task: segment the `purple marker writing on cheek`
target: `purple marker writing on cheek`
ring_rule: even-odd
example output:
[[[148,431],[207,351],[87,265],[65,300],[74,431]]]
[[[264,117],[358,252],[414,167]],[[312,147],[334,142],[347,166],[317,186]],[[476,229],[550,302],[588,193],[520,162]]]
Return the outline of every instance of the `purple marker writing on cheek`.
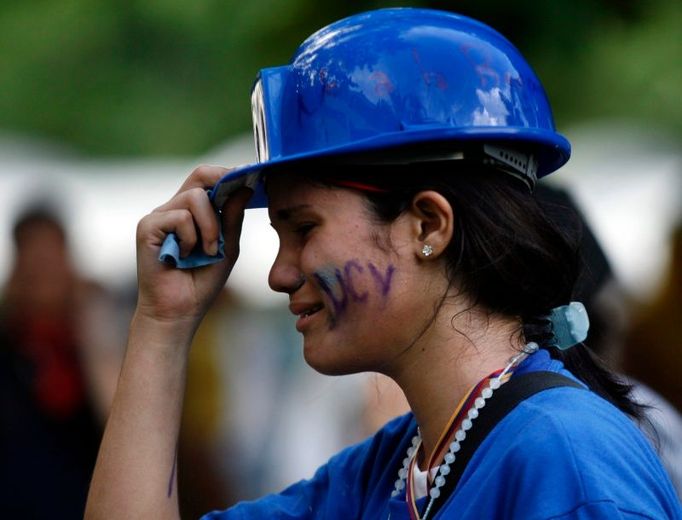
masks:
[[[370,262],[363,263],[356,259],[346,261],[343,269],[334,266],[313,272],[313,276],[318,285],[332,304],[333,311],[330,315],[330,329],[335,327],[346,312],[350,304],[366,304],[377,299],[384,300],[389,296],[396,267],[390,264],[384,271]],[[375,291],[357,289],[369,278],[374,282]]]

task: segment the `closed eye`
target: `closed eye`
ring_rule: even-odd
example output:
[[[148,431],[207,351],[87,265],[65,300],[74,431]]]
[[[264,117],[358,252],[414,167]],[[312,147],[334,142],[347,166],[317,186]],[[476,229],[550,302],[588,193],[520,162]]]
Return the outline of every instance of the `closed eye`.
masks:
[[[315,223],[311,223],[307,222],[309,223],[304,223],[297,225],[294,229],[295,233],[302,237],[304,237],[315,227]]]

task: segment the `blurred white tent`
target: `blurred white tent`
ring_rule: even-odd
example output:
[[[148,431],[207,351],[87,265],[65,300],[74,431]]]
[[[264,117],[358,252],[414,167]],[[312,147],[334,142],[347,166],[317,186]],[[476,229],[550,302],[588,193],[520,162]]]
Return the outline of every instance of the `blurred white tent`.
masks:
[[[199,163],[234,165],[252,161],[254,154],[251,136],[240,137],[201,157],[169,160],[139,159],[88,159],[43,143],[24,141],[6,136],[0,138],[0,245],[4,254],[0,256],[0,281],[6,277],[12,253],[10,235],[12,223],[17,213],[31,201],[48,199],[56,201],[63,213],[72,242],[75,258],[82,272],[112,286],[134,278],[134,239],[136,223],[143,215],[169,198],[192,168]],[[669,253],[667,239],[673,226],[681,218],[682,155],[674,143],[643,129],[618,122],[575,129],[567,134],[573,145],[573,157],[566,167],[554,176],[554,181],[570,188],[605,248],[617,274],[632,295],[643,298],[655,290]],[[233,287],[253,304],[263,304],[286,300],[267,289],[267,272],[276,253],[277,243],[265,210],[251,210],[247,216],[242,241],[242,256],[232,276]]]

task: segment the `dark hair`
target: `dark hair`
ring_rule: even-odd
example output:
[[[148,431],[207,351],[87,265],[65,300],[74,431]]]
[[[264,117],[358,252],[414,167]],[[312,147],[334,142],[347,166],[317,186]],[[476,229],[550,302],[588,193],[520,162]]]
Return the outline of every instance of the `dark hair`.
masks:
[[[581,266],[579,259],[579,236],[568,236],[564,231],[567,226],[559,226],[532,194],[527,185],[511,175],[474,163],[443,161],[408,165],[357,166],[347,165],[337,171],[316,172],[315,180],[334,184],[334,179],[368,184],[381,190],[361,190],[375,215],[383,222],[391,222],[407,209],[418,192],[431,189],[446,197],[454,209],[456,223],[454,236],[446,251],[450,281],[456,279],[459,286],[472,301],[495,313],[521,318],[525,339],[548,349],[553,358],[561,360],[570,371],[591,389],[634,418],[641,418],[641,407],[629,398],[630,387],[617,379],[583,343],[564,352],[549,346],[552,336],[550,324],[546,317],[551,309],[571,301]]]
[[[13,241],[16,246],[21,246],[28,234],[37,227],[44,227],[51,228],[60,238],[64,243],[67,240],[66,233],[61,219],[57,212],[47,204],[43,203],[35,203],[25,209],[16,219],[13,226],[12,233]]]

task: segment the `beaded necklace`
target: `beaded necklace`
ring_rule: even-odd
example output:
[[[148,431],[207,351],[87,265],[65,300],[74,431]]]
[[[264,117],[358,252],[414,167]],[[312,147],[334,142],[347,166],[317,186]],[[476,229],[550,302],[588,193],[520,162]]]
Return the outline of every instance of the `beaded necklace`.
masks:
[[[451,466],[454,462],[463,442],[466,438],[466,432],[472,428],[473,422],[479,415],[480,411],[496,390],[511,378],[513,372],[524,359],[538,350],[539,346],[534,342],[529,342],[520,353],[512,357],[505,368],[492,373],[472,388],[459,403],[443,431],[437,444],[427,463],[426,469],[427,475],[437,460],[442,460],[436,476],[428,491],[429,501],[423,515],[419,514],[415,501],[412,477],[416,462],[416,455],[420,449],[422,440],[420,431],[414,436],[400,470],[391,497],[397,497],[405,489],[407,503],[412,520],[427,520],[436,500],[440,495]]]

